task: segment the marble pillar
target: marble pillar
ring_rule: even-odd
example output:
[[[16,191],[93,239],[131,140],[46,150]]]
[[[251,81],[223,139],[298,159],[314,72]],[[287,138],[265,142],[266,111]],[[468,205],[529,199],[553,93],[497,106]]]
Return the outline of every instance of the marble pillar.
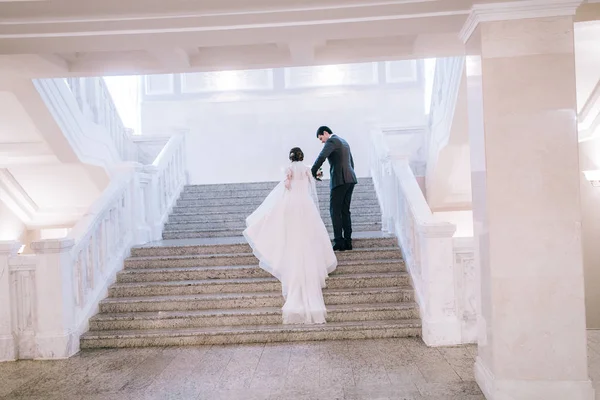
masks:
[[[594,392],[588,376],[582,255],[573,25],[573,17],[563,9],[554,16],[540,4],[540,16],[535,17],[530,9],[527,18],[512,16],[505,10],[495,21],[491,13],[473,24],[463,37],[467,46],[467,73],[475,242],[480,281],[480,296],[478,318],[478,356],[475,368],[477,382],[489,400],[593,400]]]

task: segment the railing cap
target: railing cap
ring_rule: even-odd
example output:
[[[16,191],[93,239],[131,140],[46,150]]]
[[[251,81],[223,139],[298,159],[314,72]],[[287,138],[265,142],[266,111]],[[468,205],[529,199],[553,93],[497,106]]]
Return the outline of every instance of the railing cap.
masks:
[[[452,238],[457,229],[455,225],[451,223],[447,222],[438,222],[436,223],[432,223],[420,224],[417,226],[418,232],[429,238]]]
[[[22,244],[18,241],[0,241],[0,255],[13,255],[17,254],[17,253],[20,248]]]
[[[75,245],[75,240],[70,238],[64,238],[60,239],[51,239],[45,240],[35,241],[31,243],[31,247],[36,254],[61,253],[70,251],[70,249]]]

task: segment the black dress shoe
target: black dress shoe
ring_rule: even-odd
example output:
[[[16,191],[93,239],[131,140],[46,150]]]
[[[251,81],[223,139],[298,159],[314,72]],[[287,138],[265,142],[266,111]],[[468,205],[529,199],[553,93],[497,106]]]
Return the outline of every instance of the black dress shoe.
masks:
[[[345,244],[345,250],[351,250],[353,249],[352,245],[352,241],[350,240],[351,241],[346,241]]]
[[[336,251],[345,251],[346,249],[346,247],[342,245],[336,244],[334,245],[333,246],[333,250]]]

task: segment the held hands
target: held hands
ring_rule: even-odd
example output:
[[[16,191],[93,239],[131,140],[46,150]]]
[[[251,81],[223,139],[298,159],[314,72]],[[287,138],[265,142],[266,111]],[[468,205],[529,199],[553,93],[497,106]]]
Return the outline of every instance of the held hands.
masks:
[[[315,178],[317,181],[321,181],[323,177],[323,172],[322,168],[319,168],[319,169],[316,174],[315,177]]]

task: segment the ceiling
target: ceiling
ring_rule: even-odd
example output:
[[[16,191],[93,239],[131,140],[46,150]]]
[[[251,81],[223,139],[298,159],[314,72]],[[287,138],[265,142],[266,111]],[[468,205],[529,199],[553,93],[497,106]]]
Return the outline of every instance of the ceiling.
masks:
[[[329,0],[325,2],[321,0],[110,0],[94,1],[72,0],[0,0],[0,64],[3,68],[32,76],[104,75],[156,73],[327,64],[458,55],[464,51],[458,34],[473,7],[503,7],[507,9],[519,8],[542,0]],[[563,3],[568,0],[543,0],[552,3]]]

